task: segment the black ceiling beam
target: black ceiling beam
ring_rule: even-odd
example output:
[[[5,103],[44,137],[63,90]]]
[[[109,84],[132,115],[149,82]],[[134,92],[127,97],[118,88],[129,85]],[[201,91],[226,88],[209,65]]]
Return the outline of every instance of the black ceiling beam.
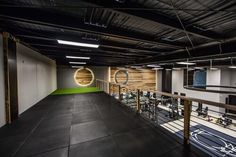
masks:
[[[197,47],[186,50],[179,50],[171,52],[165,55],[159,55],[152,57],[151,57],[144,59],[140,59],[135,62],[141,64],[146,63],[152,63],[165,62],[169,62],[178,60],[179,61],[183,61],[189,59],[189,60],[200,59],[204,58],[207,59],[216,58],[224,56],[229,56],[236,55],[236,38],[234,37],[235,38],[228,39],[220,43],[216,42],[209,43],[197,46]]]
[[[131,53],[121,52],[108,51],[102,50],[98,50],[84,51],[79,50],[81,49],[66,48],[68,47],[59,46],[43,45],[31,45],[31,46],[36,48],[42,51],[44,50],[48,50],[46,49],[51,50],[49,49],[56,50],[62,50],[70,52],[76,52],[80,51],[83,52],[87,52],[101,54],[111,54],[115,56],[113,57],[120,55],[126,56],[130,58],[132,58],[143,57],[147,55],[129,54]]]
[[[117,60],[119,59],[115,60],[104,59],[102,60],[96,60],[90,61],[86,61],[85,60],[86,64],[91,64],[99,62],[102,63],[107,63],[105,64],[109,63],[124,64],[128,63],[132,63],[131,61],[121,60]],[[51,58],[51,56],[54,60],[58,61],[63,62],[66,64],[71,64],[68,62],[74,62],[78,60],[64,60],[61,58],[57,56],[50,55],[46,55]]]
[[[185,32],[185,31],[189,34],[203,38],[207,39],[216,40],[221,40],[223,37],[221,35],[211,31],[210,30],[206,31],[199,30],[192,26],[186,27],[185,30],[184,30],[179,21],[176,20],[176,18],[171,18],[160,13],[158,13],[158,10],[155,10],[155,12],[148,11],[146,10],[141,12],[140,10],[123,9],[121,10],[117,9],[117,11],[123,13],[131,15],[137,17],[141,18],[157,23],[167,28],[173,29],[181,32]],[[102,7],[111,8],[145,8],[142,6],[138,6],[140,5],[132,3],[129,1],[125,1],[122,3],[120,3],[114,0],[83,0],[85,4],[94,4]],[[186,26],[189,24],[182,21],[183,25]]]
[[[59,51],[54,52],[56,51],[50,51],[50,50],[46,52],[41,53],[44,55],[49,56],[61,56],[63,58],[64,56],[64,60],[66,60],[65,56],[68,55],[78,55],[85,56],[84,53],[78,52],[80,53],[75,53],[71,52],[69,53],[61,51],[57,52]],[[114,56],[110,55],[98,55],[94,54],[96,55],[91,55],[91,59],[93,62],[94,58],[92,57],[96,57],[97,60],[106,58],[113,61],[113,60],[119,59],[122,61],[123,61],[128,58],[124,57],[121,56],[115,57],[117,59],[115,59],[114,59]],[[61,54],[58,54],[59,53]],[[65,55],[62,55],[63,54]]]
[[[92,52],[76,51],[70,51],[64,50],[58,49],[60,50],[54,49],[45,49],[47,48],[43,49],[43,48],[37,50],[41,51],[42,54],[45,54],[50,52],[57,53],[63,53],[64,57],[66,55],[74,54],[75,56],[76,54],[93,56],[106,56],[112,58],[110,59],[115,58],[121,58],[132,59],[136,57],[131,58],[133,57],[122,55],[124,54],[117,54],[117,55],[110,53],[103,54],[99,53]]]
[[[19,38],[23,40],[27,43],[32,45],[32,46],[36,44],[32,41],[36,40],[37,42],[37,44],[42,42],[44,43],[47,41],[53,42],[55,43],[57,38],[58,39],[71,40],[75,41],[81,38],[81,37],[73,35],[66,35],[60,32],[59,33],[46,31],[39,32],[35,30],[31,30],[27,29],[27,31],[20,31],[12,28],[8,28],[10,27],[6,28],[7,30],[13,34],[14,34],[14,36]],[[126,44],[122,44],[113,42],[105,41],[101,40],[99,43],[101,49],[106,51],[107,50],[111,50],[113,51],[120,52],[125,50],[126,52],[127,53],[142,56],[154,55],[159,53],[166,52],[171,52],[169,51],[173,49],[159,50],[157,51],[145,50],[147,49],[143,50],[142,48],[138,49],[139,48],[132,48],[134,47]],[[81,39],[85,41],[87,40],[83,39]],[[44,45],[48,45],[46,44],[41,44]]]
[[[115,57],[115,58],[111,56],[105,56],[93,55],[94,57],[96,56],[96,58],[93,58],[93,56],[90,60],[91,62],[99,60],[105,60],[103,59],[114,61],[120,60],[118,61],[123,61],[127,59],[128,59],[130,58],[122,57]],[[43,53],[44,55],[49,56],[54,56],[55,58],[59,58],[65,60],[77,61],[80,59],[69,59],[65,58],[66,54],[64,53],[65,55],[58,54],[54,52],[46,52],[48,53]],[[134,59],[131,60],[134,61]],[[81,56],[83,56],[82,54]]]
[[[235,10],[231,10],[227,8],[217,9],[196,9],[182,8],[178,8],[160,7],[153,7],[149,8],[139,7],[122,7],[117,8],[116,6],[105,7],[97,6],[99,7],[92,6],[86,8],[96,8],[111,9],[125,10],[127,9],[134,10],[138,10],[142,11],[145,10],[150,10],[154,11],[158,10],[169,11],[178,11],[191,12],[195,11],[210,13],[216,13],[220,12],[225,13],[236,13],[236,11]],[[44,4],[43,7],[49,9],[61,8],[78,9],[85,8],[84,6],[78,5],[70,5],[60,4],[61,3],[54,5],[48,4]],[[23,8],[42,8],[42,6],[40,5],[34,5],[20,4],[20,6],[18,2],[12,4],[6,3],[0,4],[0,7],[6,7]],[[165,2],[160,2],[163,3]],[[6,0],[8,1],[10,0]],[[170,6],[169,4],[168,6]]]
[[[12,34],[13,32],[15,36],[20,37],[33,39],[52,40],[56,40],[56,37],[60,36],[63,39],[68,39],[75,40],[80,38],[82,38],[75,35],[68,35],[64,33],[60,32],[51,32],[47,31],[39,32],[35,30],[27,29],[27,31],[22,30],[20,31],[19,31],[14,28],[8,28],[12,26],[10,26],[7,28]],[[122,43],[112,42],[107,39],[108,40],[103,40],[98,44],[103,47],[108,47],[118,49],[127,49],[144,53],[150,53],[155,54],[161,52],[170,52],[170,50],[174,50],[172,48],[168,47],[167,47],[164,49],[155,49],[151,50],[147,48],[139,47]],[[45,36],[42,35],[45,34]],[[29,32],[30,30],[30,34]],[[48,37],[45,37],[46,36]]]
[[[148,54],[146,55],[153,54],[151,55],[156,54],[164,52],[169,52],[174,49],[168,49],[168,47],[166,51],[166,49],[154,50],[153,51],[141,48],[139,50],[139,47],[135,48],[134,47],[130,45],[117,43],[113,42],[102,41],[100,42],[99,43],[100,47],[107,48],[117,49],[120,50],[124,50],[137,53]],[[25,41],[30,44],[36,44],[31,40],[36,40],[40,41],[41,44],[42,42],[42,40],[49,41],[56,41],[56,38],[52,37],[53,36],[47,37],[32,35],[23,35],[26,33],[18,34],[19,33],[15,34],[13,33],[15,36]],[[70,37],[63,37],[65,38],[60,38],[62,39],[66,39]],[[12,33],[11,30],[10,32]]]
[[[126,64],[133,64],[135,61],[135,59],[131,59],[123,57],[118,57],[98,56],[94,55],[96,56],[95,60],[94,58],[91,58],[91,60],[86,60],[86,63],[91,65],[95,63],[98,63],[99,62],[104,64],[111,65],[110,63],[119,65]],[[42,53],[42,54],[51,58],[57,61],[57,63],[61,63],[61,64],[65,65],[69,64],[69,61],[77,61],[79,60],[67,59],[66,60],[65,55],[58,55],[58,53],[52,52],[48,51],[50,52]],[[60,54],[62,53],[64,52],[60,52]],[[78,54],[77,52],[76,54]]]
[[[88,52],[102,54],[106,53],[116,55],[122,55],[132,57],[130,58],[137,57],[143,57],[152,56],[144,53],[142,53],[128,52],[116,50],[109,48],[104,49],[103,47],[102,49],[100,48],[96,49],[92,48],[86,48],[74,46],[62,45],[57,43],[53,43],[41,44],[42,43],[41,41],[36,43],[32,43],[32,39],[30,43],[29,40],[21,40],[24,42],[35,48],[39,49],[41,48],[56,49],[60,50],[61,49],[67,50],[68,52],[73,51],[80,51],[85,50],[82,52]],[[56,42],[55,40],[52,41]]]
[[[76,64],[72,65],[67,62],[63,60],[56,60],[57,65],[65,67],[64,66],[72,67],[70,66],[107,66],[111,65],[104,62],[98,62],[91,64],[92,63],[88,63],[85,65],[74,65]],[[47,56],[51,58],[53,56]]]
[[[229,57],[229,59],[227,58],[220,60],[216,58],[214,59],[212,59],[212,65],[213,67],[224,66],[229,66],[233,65],[231,64],[231,60]],[[193,65],[189,65],[188,67],[190,68],[197,67],[210,67],[210,60],[208,59],[209,60],[198,61],[194,62],[197,64]],[[181,65],[174,63],[172,64],[163,65],[163,67],[168,68],[186,68],[186,65]],[[235,54],[236,56],[236,53]]]
[[[130,32],[123,29],[114,29],[110,28],[108,29],[100,27],[98,27],[86,24],[83,23],[83,19],[81,19],[71,16],[67,15],[63,12],[52,10],[43,9],[28,8],[0,7],[0,18],[7,21],[8,20],[18,22],[23,22],[25,23],[52,27],[55,28],[86,33],[91,34],[95,34],[105,36],[118,38],[130,40],[143,42],[158,45],[164,45],[175,48],[180,48],[185,46],[186,44],[176,42],[172,42],[160,40],[156,41],[152,37],[144,35],[138,35]]]
[[[64,49],[68,51],[81,51],[81,48],[71,47],[72,46],[58,45],[53,45],[37,44],[28,44],[31,45],[33,47],[35,47],[39,49],[42,48],[60,49]],[[124,55],[132,57],[142,57],[146,56],[146,57],[149,55],[141,54],[129,53],[122,51],[124,52],[111,50],[110,51],[108,50],[98,49],[100,50],[92,50],[88,52],[100,53],[98,54],[105,53],[110,53],[116,55]]]
[[[221,61],[215,60],[216,61],[212,61],[212,65],[213,67],[218,66],[230,66],[231,65],[231,61],[229,60],[225,60]],[[208,62],[197,62],[197,64],[196,65],[200,67],[202,66],[205,67],[210,67],[210,61],[206,61]]]
[[[122,60],[123,61],[113,60],[103,60],[105,59],[101,60],[89,62],[86,61],[86,65],[104,65],[111,66],[115,64],[118,65],[123,65],[121,64],[126,65],[133,64],[134,62],[135,61],[130,62],[132,61],[128,61]],[[46,55],[46,56],[51,58],[56,61],[58,65],[69,65],[71,64],[67,61],[62,59],[59,59],[52,55]],[[96,64],[99,63],[101,64]],[[59,63],[61,64],[58,64]]]
[[[138,57],[151,56],[151,54],[144,53],[140,53],[134,52],[116,50],[112,48],[97,48],[99,49],[91,48],[87,48],[79,47],[75,46],[63,45],[56,43],[55,44],[56,40],[52,40],[49,38],[40,37],[36,37],[36,41],[32,42],[32,39],[26,39],[28,40],[23,39],[24,37],[20,40],[32,46],[33,47],[39,48],[41,47],[48,48],[52,48],[65,49],[69,51],[73,50],[74,51],[87,50],[89,52],[98,52],[99,54],[104,53],[108,53],[120,55],[124,55],[132,57]],[[41,43],[43,42],[39,40],[42,39],[44,39],[49,40],[54,42],[48,43]]]
[[[165,52],[169,52],[174,49],[170,47],[166,47],[163,49],[156,49],[144,48],[140,46],[130,45],[125,44],[123,43],[119,43],[108,41],[102,41],[102,46],[106,47],[110,47],[120,49],[127,49],[136,51],[146,53],[154,53],[152,54],[158,53]]]
[[[139,56],[145,56],[157,54],[163,52],[167,52],[165,51],[158,52],[150,51],[145,51],[137,49],[132,49],[132,51],[131,52],[129,48],[119,47],[114,48],[112,45],[110,45],[104,44],[100,42],[99,45],[100,45],[100,49],[105,51],[107,50],[111,50],[115,52],[119,52],[124,53],[126,51],[127,54],[131,54]],[[33,46],[34,45],[41,45],[50,46],[49,43],[45,44],[39,44],[41,43],[45,43],[46,40],[47,41],[51,41],[50,45],[51,44],[53,43],[51,42],[55,42],[53,44],[55,45],[59,43],[55,43],[57,38],[52,35],[49,37],[37,36],[31,35],[27,35],[15,34],[13,33],[15,36],[21,39],[25,42]],[[76,47],[66,46],[65,47],[72,49]],[[79,47],[76,49],[83,49],[83,47]],[[69,39],[64,37],[63,37],[60,39]],[[38,43],[33,42],[35,39],[37,42]],[[61,46],[63,49],[63,45],[58,46],[59,47]],[[121,52],[122,50],[126,50],[125,51]],[[88,49],[92,49],[90,48],[85,48]],[[113,42],[109,43],[112,44],[112,43]],[[44,42],[42,42],[43,40]],[[78,37],[77,38],[78,40]]]

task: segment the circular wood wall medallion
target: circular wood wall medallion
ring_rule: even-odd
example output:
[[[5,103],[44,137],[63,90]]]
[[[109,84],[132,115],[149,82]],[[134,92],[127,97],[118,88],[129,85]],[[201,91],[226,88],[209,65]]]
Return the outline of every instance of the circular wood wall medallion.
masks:
[[[120,84],[125,85],[127,84],[129,79],[128,70],[117,70],[114,75],[116,76],[114,76],[115,82],[116,84]]]
[[[83,68],[76,70],[76,71],[74,75],[74,79],[77,85],[84,87],[89,86],[93,83],[94,79],[94,74],[92,70],[88,68]]]

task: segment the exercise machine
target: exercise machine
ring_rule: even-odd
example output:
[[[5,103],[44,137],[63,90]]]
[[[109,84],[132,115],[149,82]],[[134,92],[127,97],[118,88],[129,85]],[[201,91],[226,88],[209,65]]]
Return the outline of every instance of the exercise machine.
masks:
[[[207,121],[212,121],[212,120],[209,115],[208,112],[209,108],[208,110],[208,107],[205,107],[204,111],[202,108],[202,104],[200,104],[197,109],[196,112],[197,110],[198,116],[202,116],[203,118],[207,118]]]
[[[222,125],[223,125],[224,129],[225,128],[229,125],[232,124],[232,120],[228,118],[227,114],[223,114],[218,120],[218,123]]]
[[[169,117],[174,119],[178,119],[179,115],[178,106],[178,100],[174,98],[171,98],[171,102],[169,106]]]

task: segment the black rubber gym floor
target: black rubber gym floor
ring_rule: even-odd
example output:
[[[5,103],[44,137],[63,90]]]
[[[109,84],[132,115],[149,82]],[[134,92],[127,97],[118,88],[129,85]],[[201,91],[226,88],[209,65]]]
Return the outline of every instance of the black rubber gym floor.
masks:
[[[176,141],[170,136],[158,128],[155,129],[143,120],[121,105],[113,98],[101,92],[95,93],[74,95],[54,96],[49,96],[22,114],[18,120],[11,124],[5,126],[0,129],[0,157],[25,157],[29,156],[42,157],[148,157],[166,156],[170,157],[203,156],[189,149],[184,149],[182,145]]]

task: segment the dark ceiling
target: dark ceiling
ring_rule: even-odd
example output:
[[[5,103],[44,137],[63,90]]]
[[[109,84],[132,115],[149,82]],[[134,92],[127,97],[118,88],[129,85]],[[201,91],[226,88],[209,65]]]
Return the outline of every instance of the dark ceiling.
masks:
[[[67,55],[92,57],[88,62],[88,65],[129,65],[149,63],[155,63],[172,62],[182,60],[206,59],[220,57],[236,56],[236,1],[230,0],[10,0],[1,0],[0,5],[0,28],[11,33],[23,43],[33,48],[39,52],[51,58],[56,60],[58,65],[68,65],[68,59],[64,58]],[[58,44],[56,39],[92,43],[99,43],[100,47],[97,49],[72,46],[67,46]]]

